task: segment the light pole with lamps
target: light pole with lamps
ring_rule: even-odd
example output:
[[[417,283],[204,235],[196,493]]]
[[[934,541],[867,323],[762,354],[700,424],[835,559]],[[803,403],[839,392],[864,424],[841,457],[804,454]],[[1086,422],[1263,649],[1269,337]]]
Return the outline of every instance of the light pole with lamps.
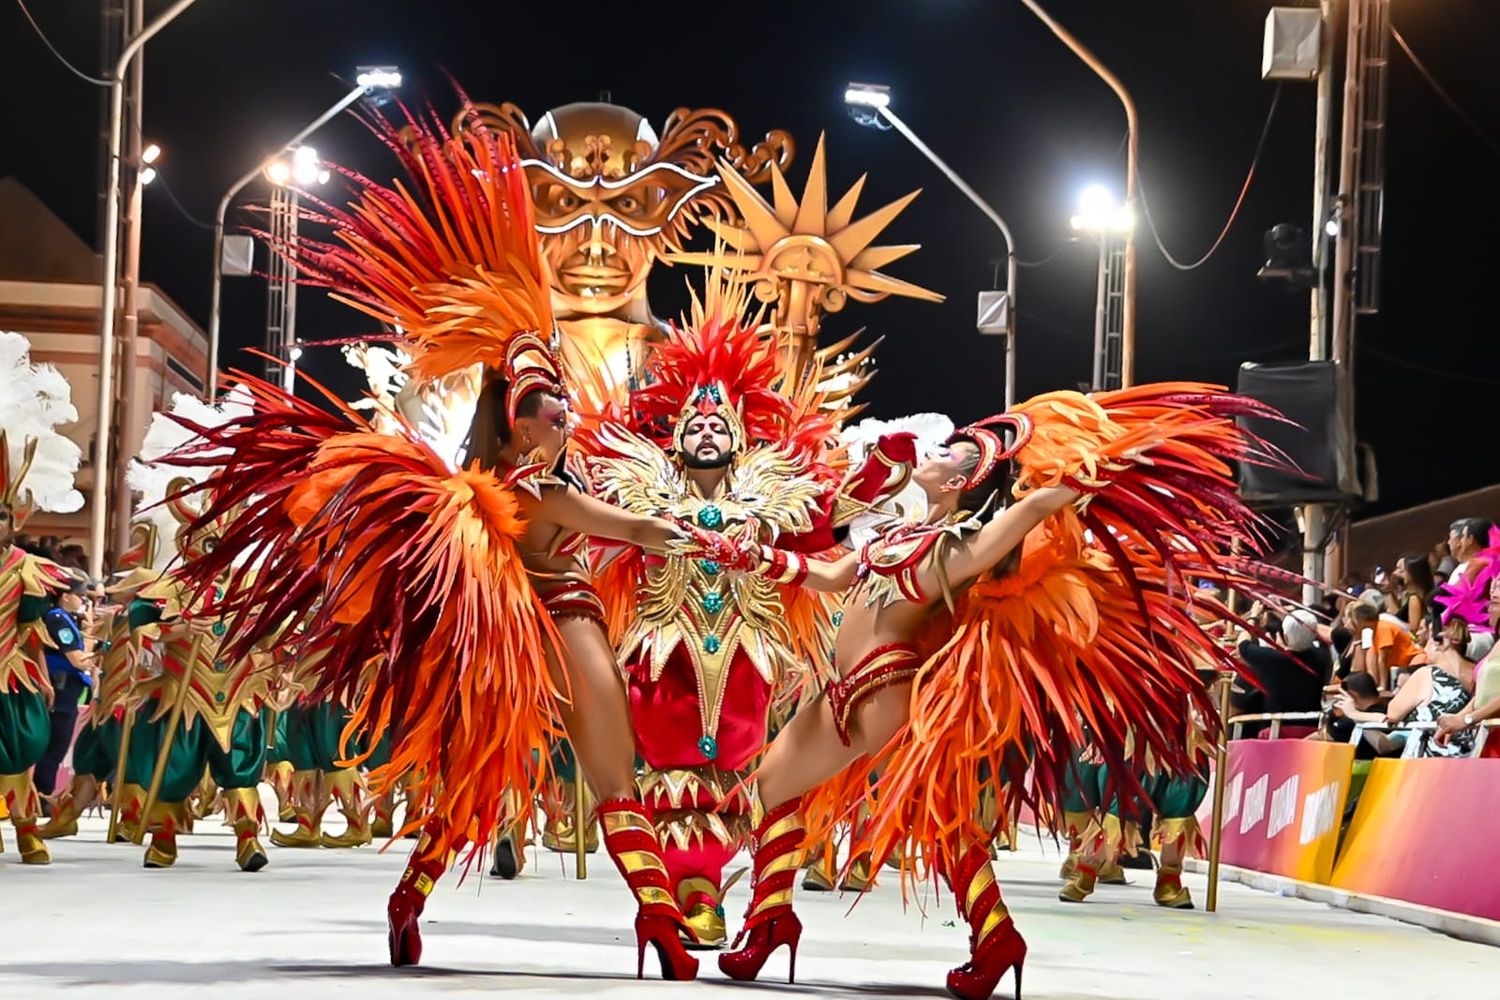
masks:
[[[1134,214],[1129,206],[1118,204],[1109,190],[1101,185],[1090,185],[1080,193],[1079,210],[1071,219],[1071,228],[1076,232],[1085,232],[1095,235],[1099,245],[1099,263],[1097,283],[1092,382],[1093,390],[1119,388],[1125,385],[1123,361],[1123,329],[1121,337],[1121,386],[1110,385],[1112,378],[1109,363],[1110,347],[1108,334],[1111,297],[1118,294],[1112,281],[1115,271],[1110,265],[1114,237],[1121,236],[1128,239],[1135,226]]]
[[[1016,290],[1018,266],[1015,243],[1010,228],[996,210],[985,201],[929,147],[925,144],[891,108],[890,90],[885,86],[850,82],[845,91],[845,102],[853,110],[859,123],[877,127],[882,120],[901,134],[975,204],[1000,231],[1006,243],[1007,277],[1005,315],[986,328],[988,332],[1003,332],[1006,337],[1005,376],[1005,404],[1008,409],[1014,403],[1015,387]]]
[[[207,398],[212,400],[217,393],[221,321],[221,305],[225,217],[232,200],[268,167],[265,160],[250,169],[233,183],[221,199],[217,207],[214,224],[213,261],[213,280],[208,331],[208,356],[206,378]],[[393,89],[401,85],[402,76],[395,67],[362,68],[356,80],[356,86],[337,102],[280,146],[281,153],[298,147],[302,141],[363,97],[381,89]]]
[[[1127,175],[1125,206],[1133,215],[1139,192],[1138,159],[1138,118],[1133,100],[1121,81],[1086,47],[1043,9],[1036,0],[1021,0],[1043,23],[1113,90],[1123,105],[1127,121]],[[1132,230],[1124,235],[1123,261],[1121,370],[1122,388],[1134,385],[1135,352],[1135,309],[1137,277],[1136,250]]]
[[[125,76],[134,57],[147,42],[196,1],[177,0],[126,42],[109,77],[109,116],[105,200],[104,246],[101,272],[101,304],[99,358],[99,386],[95,442],[93,452],[93,481],[91,490],[89,572],[94,580],[103,579],[110,487],[113,477],[110,472],[110,439],[114,406],[115,317],[120,249],[121,185]]]

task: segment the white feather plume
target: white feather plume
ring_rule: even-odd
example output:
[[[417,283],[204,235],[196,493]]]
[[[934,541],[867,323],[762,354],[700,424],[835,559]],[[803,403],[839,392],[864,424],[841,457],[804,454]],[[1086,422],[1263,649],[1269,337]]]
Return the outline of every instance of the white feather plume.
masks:
[[[28,442],[36,441],[35,455],[24,479],[17,488],[17,499],[23,504],[48,512],[67,513],[82,509],[84,496],[74,488],[74,479],[82,458],[81,448],[57,430],[58,426],[77,422],[78,414],[72,403],[69,383],[52,365],[34,365],[30,359],[30,342],[18,332],[0,332],[0,427],[6,431],[9,453],[4,456],[12,475],[19,474]]]
[[[217,405],[210,404],[195,396],[183,393],[174,393],[170,410],[153,414],[137,458],[132,460],[127,470],[127,486],[138,495],[133,520],[149,522],[156,526],[158,551],[154,555],[153,565],[162,569],[176,551],[175,538],[180,525],[163,503],[173,481],[185,477],[195,482],[203,482],[216,470],[212,467],[177,465],[165,459],[176,450],[202,438],[175,420],[174,416],[189,420],[198,426],[215,427],[251,412],[251,399],[247,391],[236,387]]]
[[[851,426],[843,428],[840,433],[843,443],[849,448],[851,462],[857,463],[862,460],[878,439],[884,435],[898,433],[914,433],[917,439],[916,449],[919,460],[927,453],[943,445],[955,430],[955,424],[948,416],[938,413],[919,413],[887,420],[866,418]]]

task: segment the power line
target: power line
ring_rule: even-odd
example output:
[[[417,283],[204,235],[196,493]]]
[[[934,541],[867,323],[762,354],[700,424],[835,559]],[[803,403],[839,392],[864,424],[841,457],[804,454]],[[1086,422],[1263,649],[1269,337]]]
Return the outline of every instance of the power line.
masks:
[[[182,204],[166,181],[164,174],[158,173],[155,179],[155,186],[160,188],[174,207],[187,221],[204,230],[212,230],[216,228],[211,224],[201,221]]]
[[[1435,369],[1388,354],[1361,342],[1358,346],[1359,351],[1393,366],[1406,369],[1432,378],[1458,381],[1485,386],[1500,386],[1500,379],[1452,372]]]
[[[106,87],[110,85],[110,80],[94,77],[82,71],[75,66],[54,46],[27,7],[24,0],[16,0],[18,7],[38,37],[55,58],[59,62],[73,74],[86,82],[95,86]]]
[[[1282,84],[1278,82],[1249,168],[1239,194],[1224,225],[1210,248],[1196,261],[1186,264],[1176,259],[1164,245],[1151,214],[1145,192],[1143,178],[1139,179],[1139,193],[1145,220],[1158,249],[1170,265],[1181,271],[1194,270],[1207,262],[1222,244],[1241,210],[1256,171],[1282,93]]]
[[[1469,115],[1460,107],[1456,101],[1435,78],[1424,64],[1417,56],[1398,30],[1393,26],[1391,30],[1393,38],[1424,79],[1468,128],[1486,145],[1496,152],[1500,154],[1500,143],[1493,138]]]
[[[1021,268],[1039,268],[1048,265],[1068,250],[1073,244],[1070,242],[1064,244],[1052,253],[1038,260],[1017,260],[1017,266]]]

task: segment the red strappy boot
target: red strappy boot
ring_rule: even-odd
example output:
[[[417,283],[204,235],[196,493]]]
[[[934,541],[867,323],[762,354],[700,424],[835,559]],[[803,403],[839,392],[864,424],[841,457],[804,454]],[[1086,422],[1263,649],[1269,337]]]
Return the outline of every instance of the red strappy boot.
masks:
[[[724,974],[735,980],[748,981],[756,979],[771,954],[783,944],[789,948],[789,983],[795,983],[795,962],[802,926],[791,905],[794,882],[804,861],[803,843],[806,833],[800,814],[800,799],[794,799],[779,806],[766,815],[755,831],[755,849],[751,902],[744,925],[736,939],[734,949],[719,955],[719,967]]]
[[[1022,972],[1027,947],[1002,901],[987,847],[976,844],[970,846],[961,858],[956,871],[948,880],[960,914],[970,925],[971,961],[949,972],[946,985],[950,993],[961,1000],[989,1000],[1006,971],[1015,968],[1015,997],[1020,1000]]]
[[[449,850],[443,858],[432,857],[430,851],[434,836],[429,832],[424,830],[398,885],[388,900],[388,941],[391,964],[397,967],[420,964],[422,949],[419,922],[427,898],[447,867],[459,845]]]
[[[685,922],[672,893],[655,827],[641,802],[631,799],[612,799],[598,804],[597,811],[603,830],[605,847],[636,898],[639,908],[635,922],[638,951],[638,978],[643,978],[645,948],[649,944],[654,947],[660,962],[663,978],[669,980],[691,980],[697,977],[698,961],[686,951],[680,936],[684,932],[693,940],[692,930]]]

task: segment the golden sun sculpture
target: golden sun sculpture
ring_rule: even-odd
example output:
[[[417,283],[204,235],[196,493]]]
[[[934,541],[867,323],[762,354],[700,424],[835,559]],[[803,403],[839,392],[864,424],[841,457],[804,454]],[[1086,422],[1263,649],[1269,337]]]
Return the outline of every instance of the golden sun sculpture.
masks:
[[[771,322],[780,340],[787,370],[799,376],[816,360],[827,362],[822,375],[833,375],[845,366],[821,355],[846,349],[852,337],[819,352],[815,347],[823,313],[839,312],[850,298],[867,304],[894,295],[935,302],[943,301],[943,295],[882,273],[879,269],[919,249],[918,245],[873,246],[876,239],[921,191],[917,190],[857,220],[853,216],[866,179],[864,175],[830,207],[828,200],[824,136],[820,136],[800,202],[792,192],[779,167],[770,165],[773,203],[768,203],[732,165],[722,160],[717,169],[744,222],[738,224],[715,218],[704,222],[735,253],[672,253],[668,261],[727,268],[733,281],[753,287],[756,298],[772,307]]]

